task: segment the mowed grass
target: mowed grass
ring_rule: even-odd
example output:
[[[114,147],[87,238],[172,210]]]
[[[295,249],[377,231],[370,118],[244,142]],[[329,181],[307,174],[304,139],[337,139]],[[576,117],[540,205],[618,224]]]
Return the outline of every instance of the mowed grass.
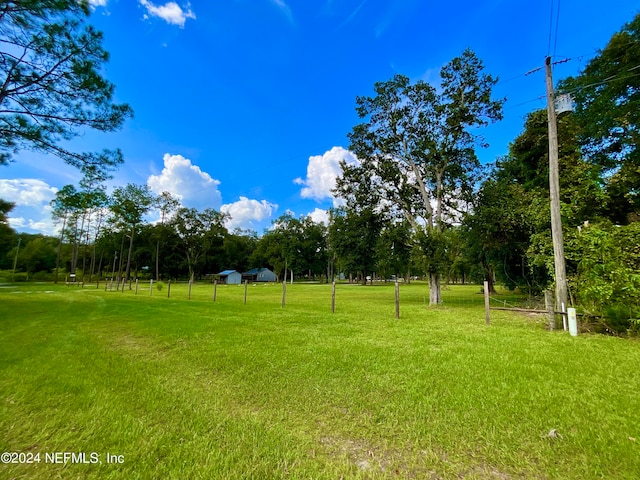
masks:
[[[281,307],[282,285],[249,285],[245,306],[243,286],[218,286],[216,303],[212,302],[213,285],[195,285],[188,301],[186,284],[150,293],[148,287],[121,292],[42,285],[2,286],[0,293],[0,451],[40,454],[41,463],[0,465],[0,478],[201,479],[478,478],[636,479],[640,476],[640,341],[593,335],[572,338],[565,332],[546,332],[543,318],[493,311],[491,326],[485,326],[482,296],[478,286],[453,286],[443,291],[444,305],[427,307],[427,285],[401,285],[401,319],[395,319],[393,285],[337,285],[336,313],[332,314],[330,285],[288,285],[285,309]],[[46,452],[96,453],[102,463],[45,462]],[[124,463],[107,463],[107,455],[121,455]]]

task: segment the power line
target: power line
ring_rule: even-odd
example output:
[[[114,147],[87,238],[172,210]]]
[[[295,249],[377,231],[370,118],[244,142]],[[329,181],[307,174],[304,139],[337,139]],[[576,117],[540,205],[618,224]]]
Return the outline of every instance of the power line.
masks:
[[[560,1],[562,0],[558,0],[557,6],[556,19],[556,26],[554,44],[554,48],[553,55],[555,58],[556,53],[556,49],[558,36],[559,16],[560,8]]]
[[[573,93],[577,91],[587,89],[585,88],[595,87],[609,83],[615,80],[624,80],[635,77],[640,76],[640,73],[634,73],[626,75],[627,73],[640,68],[640,65],[637,65],[628,69],[624,72],[614,75],[608,77],[601,81],[586,85],[577,87],[573,89],[569,90],[563,90],[562,93],[568,94]]]
[[[550,20],[549,25],[548,47],[547,55],[550,55],[551,45],[553,26],[554,0],[551,0]]]

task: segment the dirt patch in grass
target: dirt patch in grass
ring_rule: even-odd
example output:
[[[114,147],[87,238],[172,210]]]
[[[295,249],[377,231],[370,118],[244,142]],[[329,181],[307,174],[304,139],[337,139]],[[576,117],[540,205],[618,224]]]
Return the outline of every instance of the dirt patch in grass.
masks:
[[[324,436],[319,439],[320,450],[332,457],[344,458],[364,478],[398,478],[439,480],[448,478],[473,479],[509,480],[520,477],[504,472],[493,466],[480,464],[471,467],[463,465],[458,465],[445,453],[433,448],[425,449],[410,447],[403,449],[391,448],[369,442],[364,439],[352,439],[333,436]]]

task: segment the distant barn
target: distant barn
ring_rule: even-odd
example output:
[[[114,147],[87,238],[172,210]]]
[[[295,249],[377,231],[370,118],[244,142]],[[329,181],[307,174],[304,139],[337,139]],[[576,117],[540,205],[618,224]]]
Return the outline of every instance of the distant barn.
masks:
[[[226,270],[219,273],[220,281],[226,284],[240,284],[242,281],[242,274],[234,270]]]
[[[274,272],[266,268],[255,268],[241,274],[244,281],[245,279],[252,282],[276,282],[277,278]]]

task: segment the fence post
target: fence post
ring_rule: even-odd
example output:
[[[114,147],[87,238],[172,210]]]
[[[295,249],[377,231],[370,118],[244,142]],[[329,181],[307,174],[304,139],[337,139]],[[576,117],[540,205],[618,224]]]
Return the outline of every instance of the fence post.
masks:
[[[571,336],[577,336],[578,334],[578,329],[577,320],[576,309],[571,307],[567,309],[568,311],[568,326]]]
[[[191,298],[192,282],[193,281],[189,280],[188,291],[188,300],[192,299]]]
[[[150,279],[150,296],[152,296],[153,286],[153,279]]]
[[[396,319],[400,319],[400,306],[399,287],[399,283],[396,279],[395,284],[395,315]]]
[[[139,294],[138,293],[138,278],[136,278],[135,283],[135,295]]]
[[[490,305],[489,286],[488,281],[484,281],[483,288],[484,292],[485,314],[485,321],[486,325],[490,325]]]
[[[556,325],[555,321],[554,302],[553,295],[551,291],[547,290],[544,292],[545,298],[545,306],[548,313],[549,323],[549,330],[555,330]]]
[[[170,298],[171,281],[171,280],[170,278],[168,281],[167,296],[167,298]]]
[[[285,280],[282,284],[282,303],[281,305],[283,309],[285,307],[286,299],[286,282]]]
[[[336,284],[335,279],[332,283],[332,290],[331,309],[332,313],[335,313],[335,290]]]
[[[214,279],[214,285],[213,298],[213,302],[216,302],[217,294],[217,279]]]
[[[248,280],[245,280],[244,285],[244,303],[246,306],[247,296]]]

